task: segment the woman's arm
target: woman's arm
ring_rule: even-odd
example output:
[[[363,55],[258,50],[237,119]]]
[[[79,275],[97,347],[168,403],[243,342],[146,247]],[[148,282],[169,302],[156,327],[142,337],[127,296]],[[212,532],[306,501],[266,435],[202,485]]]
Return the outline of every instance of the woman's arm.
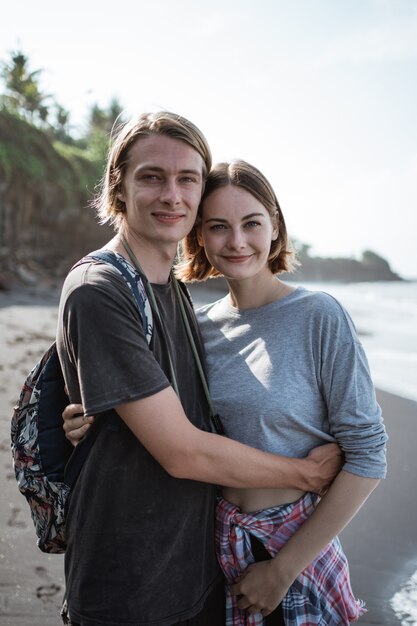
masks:
[[[268,615],[279,605],[291,585],[297,577],[352,519],[378,484],[380,479],[364,478],[342,470],[334,481],[314,512],[283,547],[274,559],[249,566],[238,583],[231,587],[231,595],[242,596],[238,601],[238,607],[254,612],[262,611],[262,615]]]
[[[115,407],[119,414],[133,433],[168,473],[174,477],[236,487],[289,488],[319,492],[328,486],[342,466],[343,458],[339,448],[334,444],[329,444],[316,448],[304,459],[292,458],[266,453],[221,436],[199,430],[188,420],[173,389],[169,387],[151,396]],[[80,405],[70,405],[64,412],[64,428],[69,439],[75,443],[89,426],[83,417],[72,417],[83,410]]]

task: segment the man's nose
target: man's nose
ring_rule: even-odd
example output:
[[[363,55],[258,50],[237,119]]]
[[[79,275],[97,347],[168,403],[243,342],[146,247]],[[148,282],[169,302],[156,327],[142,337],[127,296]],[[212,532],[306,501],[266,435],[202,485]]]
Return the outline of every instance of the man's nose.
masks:
[[[161,197],[161,201],[166,204],[173,206],[177,205],[180,201],[181,196],[179,187],[176,181],[170,180],[166,180],[162,188]]]

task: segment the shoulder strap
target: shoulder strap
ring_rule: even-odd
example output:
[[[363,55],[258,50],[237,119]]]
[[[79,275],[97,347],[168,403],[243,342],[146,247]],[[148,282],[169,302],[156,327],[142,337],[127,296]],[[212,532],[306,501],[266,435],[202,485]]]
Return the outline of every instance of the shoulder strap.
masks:
[[[180,282],[172,275],[171,278],[173,282],[187,334],[194,357],[209,408],[210,412],[210,418],[217,434],[224,435],[225,433],[220,416],[215,411],[213,403],[210,394],[203,367],[197,350],[184,304],[183,299],[187,299],[192,303],[188,290],[184,284]]]

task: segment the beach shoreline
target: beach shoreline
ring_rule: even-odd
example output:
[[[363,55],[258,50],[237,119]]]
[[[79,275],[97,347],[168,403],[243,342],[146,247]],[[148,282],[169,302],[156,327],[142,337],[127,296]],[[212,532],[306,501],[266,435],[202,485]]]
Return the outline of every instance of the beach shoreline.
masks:
[[[10,419],[21,385],[32,366],[54,338],[59,292],[45,288],[0,293],[0,457],[1,464],[0,481],[1,502],[0,509],[0,623],[4,626],[56,626],[60,624],[59,611],[64,589],[63,555],[44,555],[38,550],[28,505],[18,491],[11,462],[10,443]],[[405,585],[417,568],[417,533],[415,526],[417,507],[414,496],[417,473],[417,455],[414,450],[417,430],[417,402],[378,389],[377,393],[390,439],[388,449],[388,475],[340,537],[350,562],[352,586],[355,595],[365,601],[368,611],[357,623],[364,625],[395,626],[402,623],[390,605],[392,597]],[[193,289],[194,298],[200,302],[213,300],[218,296],[212,290],[204,291]]]

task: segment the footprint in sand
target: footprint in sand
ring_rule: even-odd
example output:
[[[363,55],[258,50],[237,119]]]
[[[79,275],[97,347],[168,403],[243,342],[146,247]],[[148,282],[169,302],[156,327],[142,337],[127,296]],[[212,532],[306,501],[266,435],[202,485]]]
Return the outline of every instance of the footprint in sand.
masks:
[[[46,568],[42,566],[38,566],[34,568],[35,573],[40,577],[44,579],[49,580],[50,578],[49,576]]]
[[[36,596],[44,602],[48,602],[58,594],[61,590],[61,585],[54,583],[40,585],[36,589]],[[34,568],[35,574],[46,581],[50,581],[50,576],[46,568],[42,566],[38,566]]]
[[[48,585],[42,585],[36,588],[36,596],[44,602],[48,602],[58,594],[61,590],[61,586],[54,583]]]
[[[11,513],[7,523],[8,526],[16,528],[26,528],[26,524],[23,520],[17,519],[20,515],[21,511],[21,509],[17,507],[13,507],[11,510]]]

